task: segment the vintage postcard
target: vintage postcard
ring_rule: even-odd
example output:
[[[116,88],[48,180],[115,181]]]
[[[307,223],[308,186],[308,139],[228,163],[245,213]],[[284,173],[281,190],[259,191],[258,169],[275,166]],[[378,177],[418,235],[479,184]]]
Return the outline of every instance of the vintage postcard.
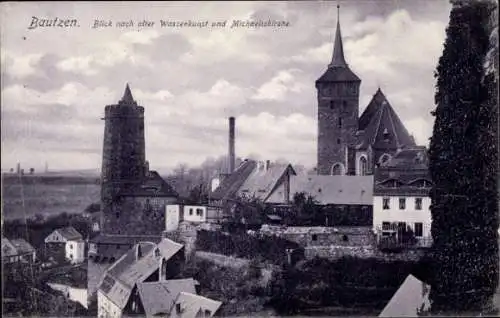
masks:
[[[173,317],[252,316],[430,316],[456,314],[495,316],[500,308],[498,240],[498,3],[494,0],[345,0],[341,1],[127,2],[3,2],[0,6],[2,180],[2,316]]]

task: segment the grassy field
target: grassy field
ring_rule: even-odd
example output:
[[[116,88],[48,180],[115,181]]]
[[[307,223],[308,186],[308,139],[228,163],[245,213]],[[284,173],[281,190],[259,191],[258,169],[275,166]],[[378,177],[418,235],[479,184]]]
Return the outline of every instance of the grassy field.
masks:
[[[4,219],[19,219],[30,218],[38,214],[45,216],[56,215],[64,212],[72,214],[77,213],[82,213],[87,206],[94,202],[98,202],[100,197],[100,186],[95,178],[53,177],[49,178],[24,176],[21,181],[18,177],[2,177],[2,214]]]

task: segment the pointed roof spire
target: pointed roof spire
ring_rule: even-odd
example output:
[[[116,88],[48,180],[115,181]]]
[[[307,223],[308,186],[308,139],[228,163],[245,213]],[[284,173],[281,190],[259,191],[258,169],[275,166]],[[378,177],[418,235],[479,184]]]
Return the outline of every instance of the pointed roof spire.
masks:
[[[337,4],[337,24],[334,45],[334,49],[331,64],[330,62],[329,67],[347,67],[347,64],[344,57],[343,46],[340,25],[340,5]]]
[[[136,105],[137,105],[136,101],[135,101],[131,92],[131,90],[128,83],[127,82],[123,96],[119,102],[119,104]]]
[[[126,87],[124,93],[124,94],[121,100],[124,101],[134,101],[130,88],[128,83],[127,82]]]

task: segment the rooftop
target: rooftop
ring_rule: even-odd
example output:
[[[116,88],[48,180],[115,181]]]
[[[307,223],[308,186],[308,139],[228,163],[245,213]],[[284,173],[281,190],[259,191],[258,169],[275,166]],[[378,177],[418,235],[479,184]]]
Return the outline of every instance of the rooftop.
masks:
[[[304,192],[312,197],[322,205],[334,204],[345,205],[373,205],[373,176],[328,175],[302,175],[300,176],[292,176],[290,182],[290,193],[293,194],[300,192]]]
[[[161,258],[168,260],[182,249],[184,246],[168,239],[164,238],[157,244],[150,242],[141,242],[137,244],[119,259],[107,270],[104,278],[98,288],[114,303],[121,308],[125,306],[136,283],[142,282],[159,269],[159,265]],[[137,259],[137,249],[140,249],[141,256]]]
[[[162,314],[168,315],[171,311],[176,299],[181,292],[196,294],[196,290],[195,286],[197,283],[194,279],[190,278],[186,279],[181,279],[151,282],[138,283],[137,286],[145,312],[148,317],[155,315]]]

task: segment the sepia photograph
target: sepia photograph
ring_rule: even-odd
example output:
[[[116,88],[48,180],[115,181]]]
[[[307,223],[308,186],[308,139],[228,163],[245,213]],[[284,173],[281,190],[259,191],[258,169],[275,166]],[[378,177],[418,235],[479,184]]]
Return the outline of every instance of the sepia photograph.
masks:
[[[500,317],[500,215],[498,79],[498,0],[313,0],[309,1],[119,1],[1,2],[0,7],[1,207],[2,317],[179,317],[443,317],[447,316]]]

